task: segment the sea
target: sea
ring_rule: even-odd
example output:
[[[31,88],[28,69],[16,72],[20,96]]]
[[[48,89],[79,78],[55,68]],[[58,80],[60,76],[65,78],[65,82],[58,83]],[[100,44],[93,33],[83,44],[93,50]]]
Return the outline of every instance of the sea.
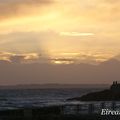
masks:
[[[16,109],[23,108],[43,107],[46,106],[60,105],[73,104],[85,104],[86,106],[86,103],[79,101],[67,101],[67,99],[77,97],[79,97],[90,92],[99,91],[103,89],[91,88],[65,88],[53,89],[49,88],[51,89],[1,89],[0,92],[0,110]]]
[[[69,102],[66,100],[70,98],[78,97],[89,92],[92,92],[97,90],[99,89],[91,88],[65,88],[53,89],[49,88],[51,89],[1,89],[0,92],[0,110],[11,109],[21,108],[38,107],[54,105],[68,104]]]

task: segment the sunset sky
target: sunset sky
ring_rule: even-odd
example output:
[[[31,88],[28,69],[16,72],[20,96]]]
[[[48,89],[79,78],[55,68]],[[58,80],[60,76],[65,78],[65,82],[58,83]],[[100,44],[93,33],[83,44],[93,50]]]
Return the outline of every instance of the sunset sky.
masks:
[[[120,0],[0,0],[0,85],[13,84],[30,84],[39,83],[37,84],[46,83],[72,83],[70,84],[79,83],[110,83],[113,81],[120,80],[120,73],[119,75],[120,67]]]
[[[37,61],[42,62],[48,62],[56,64],[60,64],[64,63],[64,64],[84,62],[94,63],[98,63],[109,59],[119,54],[120,48],[119,49],[120,43],[120,9],[119,4],[120,6],[120,1],[118,0],[59,0],[0,0],[0,60],[6,60],[10,61],[11,57],[15,57],[19,58],[23,57],[23,60]]]

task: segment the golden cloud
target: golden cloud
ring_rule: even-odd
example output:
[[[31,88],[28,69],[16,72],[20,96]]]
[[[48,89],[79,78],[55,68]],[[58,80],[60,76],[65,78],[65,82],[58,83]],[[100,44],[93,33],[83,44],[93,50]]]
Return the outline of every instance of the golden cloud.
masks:
[[[61,64],[72,64],[87,63],[94,64],[98,63],[97,64],[105,61],[109,59],[114,57],[115,56],[111,53],[107,54],[99,53],[96,52],[96,53],[87,52],[89,53],[84,52],[68,53],[57,54],[55,57],[55,55],[53,56],[47,56],[47,57],[44,55],[41,56],[40,54],[36,53],[27,53],[21,54],[6,52],[0,52],[0,60],[9,61],[11,63],[19,64],[23,63],[21,64],[28,63],[44,63]]]
[[[33,62],[37,60],[38,58],[39,60],[40,55],[36,53],[28,53],[24,54],[26,53],[22,54],[18,54],[7,52],[0,52],[0,60],[3,60],[8,61],[12,63],[23,63],[27,62],[25,63],[32,62]]]
[[[74,32],[61,32],[60,35],[63,36],[71,36],[75,37],[80,36],[93,36],[95,34],[93,33],[86,33]]]

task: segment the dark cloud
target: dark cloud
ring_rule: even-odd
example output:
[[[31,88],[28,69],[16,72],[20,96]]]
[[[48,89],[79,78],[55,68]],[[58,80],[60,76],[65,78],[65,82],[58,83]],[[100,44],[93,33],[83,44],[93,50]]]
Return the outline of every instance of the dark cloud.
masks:
[[[17,14],[17,16],[27,14],[29,14],[31,10],[31,8],[36,7],[38,7],[40,10],[40,7],[48,5],[54,2],[53,0],[0,0],[0,16],[1,20],[3,18],[11,17],[15,17]]]
[[[24,55],[14,55],[16,56],[11,56],[10,59],[11,62],[14,63],[20,63],[24,61],[25,57]]]
[[[35,53],[30,53],[26,54],[21,54],[19,55],[15,54],[17,55],[12,55],[9,57],[9,61],[14,64],[18,63],[16,64],[18,64],[22,63],[20,64],[28,63],[37,62],[39,60],[40,56],[39,54]]]

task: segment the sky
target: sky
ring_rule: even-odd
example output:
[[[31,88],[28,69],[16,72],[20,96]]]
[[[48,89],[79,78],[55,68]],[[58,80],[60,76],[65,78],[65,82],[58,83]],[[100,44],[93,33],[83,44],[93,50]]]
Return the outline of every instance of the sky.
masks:
[[[119,6],[120,2],[119,0],[76,0],[63,0],[65,1],[57,0],[0,0],[0,51],[1,51],[0,55],[0,59],[4,59],[9,60],[9,56],[18,56],[25,55],[29,57],[30,53],[33,59],[37,58],[41,54],[42,59],[52,59],[50,62],[57,64],[68,64],[70,61],[58,61],[61,59],[69,59],[71,60],[72,63],[76,61],[79,62],[81,61],[84,62],[96,63],[104,61],[110,58],[119,54],[119,47],[120,43],[119,39],[120,35],[120,10]],[[71,59],[76,59],[73,62]]]
[[[58,65],[78,64],[82,63],[91,64],[99,64],[117,56],[119,59],[120,50],[119,45],[120,47],[120,9],[119,4],[120,6],[120,0],[59,0],[0,0],[0,60],[8,61],[12,63],[38,63]]]

